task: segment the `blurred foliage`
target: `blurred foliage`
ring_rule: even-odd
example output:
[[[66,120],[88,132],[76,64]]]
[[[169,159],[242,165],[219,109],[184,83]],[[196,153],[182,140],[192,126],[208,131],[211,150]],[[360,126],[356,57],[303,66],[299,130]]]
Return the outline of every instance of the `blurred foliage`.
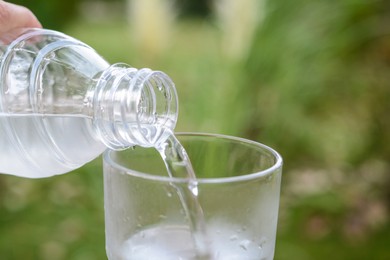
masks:
[[[198,1],[190,0],[176,0],[175,3],[179,11],[180,16],[185,18],[192,17],[205,17],[211,14],[212,8],[212,1],[208,0],[196,0]]]
[[[277,243],[275,259],[390,259],[388,244],[390,237],[390,193],[388,188],[390,181],[390,121],[388,117],[390,94],[390,22],[390,2],[385,0],[347,0],[343,1],[275,0],[265,1],[265,8],[248,55],[234,60],[222,48],[229,32],[220,28],[218,22],[211,21],[210,16],[196,15],[197,19],[183,19],[176,22],[173,26],[166,49],[159,55],[152,55],[135,47],[133,33],[122,17],[107,13],[110,18],[87,21],[73,16],[73,1],[50,1],[38,0],[33,2],[20,2],[34,11],[45,27],[60,29],[92,46],[110,62],[125,62],[137,67],[150,67],[167,72],[176,84],[180,102],[180,110],[177,131],[193,131],[216,132],[250,138],[274,147],[285,159]],[[106,259],[104,251],[104,237],[102,171],[99,159],[72,173],[43,180],[29,180],[0,175],[0,259]],[[197,1],[181,1],[188,7]]]
[[[390,12],[389,2],[384,0],[374,1],[361,0],[353,1],[288,1],[274,0],[267,2],[267,12],[257,31],[248,60],[245,66],[246,72],[242,86],[247,94],[248,105],[246,111],[250,112],[244,128],[249,138],[263,141],[280,151],[285,159],[285,170],[278,243],[276,259],[326,259],[388,259],[390,255],[384,248],[385,241],[390,238],[389,218],[390,200],[388,189],[390,182],[390,121],[388,114],[390,107],[390,26],[389,22]]]
[[[50,0],[52,1],[44,0],[36,0],[32,1],[26,0],[12,0],[8,2],[28,7],[37,17],[45,28],[57,30],[63,29],[65,25],[77,16],[77,3],[80,1],[74,0],[68,0],[64,1],[58,0]]]
[[[390,12],[389,2],[384,0],[376,1],[359,0],[355,1],[276,1],[268,1],[268,14],[259,28],[247,66],[248,72],[248,80],[244,86],[253,98],[252,117],[260,120],[247,122],[247,131],[252,138],[261,137],[283,151],[288,165],[312,163],[341,167],[347,164],[353,167],[375,158],[390,162],[390,121],[388,117],[390,92],[389,84],[390,80],[389,68],[390,64],[390,26],[388,19]]]
[[[77,174],[73,173],[51,178],[35,180],[26,179],[2,175],[0,181],[1,186],[0,195],[0,258],[5,260],[10,259],[39,259],[43,260],[68,259],[105,259],[103,199],[102,190],[102,167],[100,162],[96,161],[78,170]]]

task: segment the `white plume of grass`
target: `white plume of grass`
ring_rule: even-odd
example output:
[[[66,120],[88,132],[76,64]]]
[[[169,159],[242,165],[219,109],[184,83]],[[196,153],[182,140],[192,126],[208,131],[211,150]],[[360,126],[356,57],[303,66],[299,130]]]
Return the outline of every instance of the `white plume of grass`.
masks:
[[[214,7],[217,21],[222,31],[222,46],[223,50],[228,57],[235,60],[239,60],[247,56],[256,28],[261,21],[264,15],[265,4],[265,0],[214,0]]]
[[[173,22],[176,15],[172,0],[127,0],[128,21],[130,25],[132,37],[137,48],[148,56],[152,57],[155,55],[160,55],[166,48],[168,46],[172,31]]]

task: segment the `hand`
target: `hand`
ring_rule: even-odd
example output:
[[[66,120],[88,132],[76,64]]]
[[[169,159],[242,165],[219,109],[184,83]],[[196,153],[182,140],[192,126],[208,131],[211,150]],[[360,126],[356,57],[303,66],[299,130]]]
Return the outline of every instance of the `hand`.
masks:
[[[24,27],[40,28],[42,27],[39,21],[31,11],[25,7],[5,2],[0,0],[0,34],[8,31],[15,28]]]

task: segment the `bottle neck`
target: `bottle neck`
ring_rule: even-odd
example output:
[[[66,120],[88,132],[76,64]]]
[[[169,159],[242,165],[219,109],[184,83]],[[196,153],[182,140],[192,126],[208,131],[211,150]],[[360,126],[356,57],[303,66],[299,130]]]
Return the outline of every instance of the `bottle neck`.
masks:
[[[136,145],[147,147],[155,146],[166,138],[173,130],[176,124],[178,113],[178,104],[176,90],[173,82],[165,73],[148,69],[142,69],[138,70],[125,64],[114,64],[104,71],[100,76],[92,93],[92,102],[94,126],[100,138],[107,147],[117,150]]]

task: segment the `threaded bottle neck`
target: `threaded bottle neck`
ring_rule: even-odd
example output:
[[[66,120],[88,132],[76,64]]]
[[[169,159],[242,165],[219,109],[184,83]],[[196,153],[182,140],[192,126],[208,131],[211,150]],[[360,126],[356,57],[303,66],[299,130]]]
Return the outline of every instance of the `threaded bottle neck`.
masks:
[[[107,147],[117,150],[126,148],[134,145],[138,145],[148,147],[156,146],[159,142],[164,141],[166,137],[174,128],[176,124],[178,113],[178,107],[176,90],[173,82],[165,73],[148,69],[136,69],[124,64],[114,64],[104,71],[98,79],[96,87],[93,92],[92,102],[93,112],[94,126],[100,138]]]

